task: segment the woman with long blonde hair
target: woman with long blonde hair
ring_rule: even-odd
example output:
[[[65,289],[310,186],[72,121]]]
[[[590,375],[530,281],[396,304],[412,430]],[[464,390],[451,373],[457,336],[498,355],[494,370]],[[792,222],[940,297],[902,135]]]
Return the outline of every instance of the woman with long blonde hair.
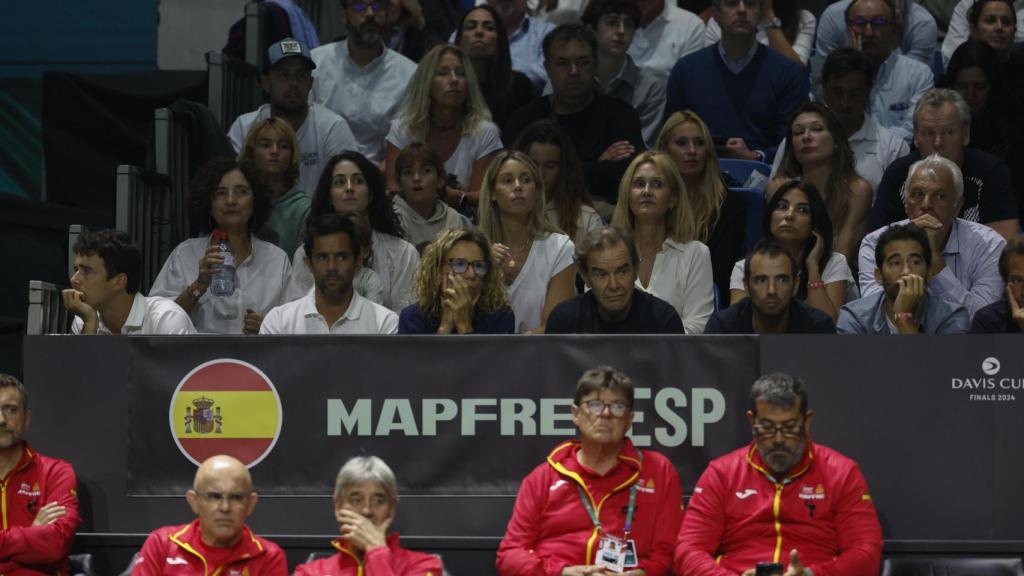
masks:
[[[416,302],[403,310],[400,315],[399,334],[461,334],[476,333],[503,334],[514,333],[515,320],[502,280],[502,273],[495,262],[488,239],[480,231],[454,228],[441,231],[424,251],[415,280]]]
[[[618,200],[611,224],[631,234],[639,252],[637,286],[671,304],[679,314],[687,334],[699,334],[714,310],[714,297],[710,254],[706,245],[697,240],[695,221],[687,199],[687,190],[672,158],[662,152],[645,152],[636,157],[628,167],[620,183]]]
[[[399,152],[413,142],[423,142],[443,159],[448,177],[448,202],[455,205],[475,204],[483,174],[494,155],[502,146],[499,129],[492,121],[471,64],[461,49],[451,45],[439,45],[430,50],[419,63],[413,75],[402,113],[392,121],[387,137],[386,178],[388,191],[397,191],[399,187],[395,166]]]
[[[519,151],[505,150],[496,156],[486,172],[481,189],[479,210],[480,230],[492,243],[495,260],[502,272],[516,320],[516,332],[543,333],[548,315],[556,305],[573,296],[576,270],[573,260],[574,243],[545,217],[545,192],[539,169],[527,155]]]

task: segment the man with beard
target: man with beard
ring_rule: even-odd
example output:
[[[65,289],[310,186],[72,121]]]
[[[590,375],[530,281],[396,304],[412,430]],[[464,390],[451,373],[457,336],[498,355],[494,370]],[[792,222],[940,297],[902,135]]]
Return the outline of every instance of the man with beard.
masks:
[[[273,116],[287,121],[295,133],[300,149],[293,153],[301,153],[298,188],[310,196],[314,193],[324,163],[333,156],[347,149],[355,149],[356,141],[351,129],[345,119],[320,104],[308,101],[313,82],[312,75],[315,65],[306,46],[290,37],[270,45],[268,52],[268,69],[263,72],[260,79],[262,88],[268,95],[269,103],[261,105],[257,110],[239,116],[231,126],[228,136],[236,152],[240,152],[250,128],[257,122]]]
[[[882,233],[875,248],[876,266],[874,273],[876,281],[884,290],[848,303],[842,307],[837,324],[837,332],[847,334],[954,334],[967,332],[970,321],[966,308],[960,305],[952,305],[939,298],[929,295],[926,288],[932,255],[926,232],[913,224],[891,226]]]
[[[75,473],[68,462],[35,453],[23,438],[29,427],[31,414],[28,409],[28,395],[23,385],[13,376],[0,373],[0,484],[7,488],[0,493],[0,504],[3,510],[3,524],[0,528],[0,574],[68,574],[68,554],[77,527],[80,521]]]
[[[836,451],[811,441],[810,432],[813,416],[804,382],[783,372],[760,377],[752,387],[747,418],[752,428],[753,442],[711,462],[698,481],[681,526],[674,559],[674,570],[676,574],[733,575],[753,576],[758,562],[789,564],[785,576],[877,575],[883,542],[878,518],[864,479],[856,463]]]
[[[352,220],[336,214],[326,214],[310,223],[305,241],[306,262],[314,277],[314,287],[302,298],[274,308],[267,313],[260,330],[262,334],[397,334],[398,317],[394,312],[361,296],[352,286],[357,269],[357,257],[361,253],[362,243]]]
[[[744,285],[748,297],[727,308],[714,313],[707,322],[704,334],[835,333],[835,325],[827,314],[796,299],[797,284],[801,279],[792,256],[774,237],[765,237],[758,241],[748,254],[744,264]]]
[[[383,162],[385,153],[384,143],[392,119],[398,115],[399,109],[416,66],[412,61],[386,46],[384,40],[387,36],[385,28],[388,0],[341,0],[348,35],[346,40],[323,45],[313,50],[310,56],[316,68],[312,74],[314,82],[309,98],[343,116],[348,122],[356,138],[353,148],[377,164]]]

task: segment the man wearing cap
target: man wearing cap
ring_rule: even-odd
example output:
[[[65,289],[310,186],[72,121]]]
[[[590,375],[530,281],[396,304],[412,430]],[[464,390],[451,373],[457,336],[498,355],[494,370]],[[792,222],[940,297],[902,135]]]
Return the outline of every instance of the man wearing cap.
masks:
[[[341,115],[348,121],[357,139],[354,149],[376,163],[383,163],[385,156],[384,142],[392,119],[397,115],[417,64],[385,45],[388,1],[382,0],[341,0],[347,32],[347,39],[318,47],[312,51],[311,56],[316,68],[313,74],[315,80],[310,100],[321,104]]]
[[[254,534],[245,523],[257,503],[257,494],[253,491],[251,476],[243,463],[231,456],[217,455],[209,458],[197,469],[192,490],[187,491],[186,498],[197,519],[189,524],[159,528],[150,534],[134,562],[131,572],[132,576],[183,575],[207,574],[248,574],[254,576],[286,576],[288,572],[285,554],[279,546]]]
[[[352,130],[345,119],[329,109],[317,103],[308,101],[313,84],[312,72],[315,66],[308,49],[300,42],[290,37],[270,45],[268,52],[268,67],[261,76],[261,84],[269,97],[269,104],[264,104],[254,111],[239,116],[231,126],[228,136],[236,152],[240,150],[252,125],[271,116],[286,120],[295,132],[300,148],[300,174],[298,187],[310,196],[314,193],[323,165],[333,156],[345,150],[356,149],[357,145]]]

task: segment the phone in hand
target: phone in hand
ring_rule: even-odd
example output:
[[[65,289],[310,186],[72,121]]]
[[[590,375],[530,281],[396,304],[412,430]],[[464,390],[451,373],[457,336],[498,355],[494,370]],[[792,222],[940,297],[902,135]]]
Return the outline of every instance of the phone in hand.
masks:
[[[759,562],[756,566],[755,572],[755,576],[784,576],[784,566],[780,563]]]

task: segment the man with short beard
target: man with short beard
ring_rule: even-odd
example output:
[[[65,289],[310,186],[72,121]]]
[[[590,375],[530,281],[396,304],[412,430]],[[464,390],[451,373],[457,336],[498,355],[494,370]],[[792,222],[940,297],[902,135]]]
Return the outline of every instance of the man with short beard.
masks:
[[[352,286],[357,269],[357,259],[363,245],[352,219],[335,214],[325,214],[309,224],[305,241],[306,262],[314,277],[314,287],[302,298],[274,308],[268,312],[261,325],[260,334],[396,334],[398,327],[398,316],[394,312],[361,296]]]
[[[239,116],[229,129],[228,136],[236,152],[240,152],[250,128],[257,122],[273,116],[287,121],[295,133],[300,150],[293,152],[300,155],[298,188],[311,197],[314,193],[323,167],[331,157],[347,149],[355,149],[357,143],[348,122],[343,118],[320,104],[308,100],[313,84],[312,75],[315,65],[306,46],[293,38],[287,38],[271,45],[268,50],[267,68],[260,77],[261,86],[268,96],[270,103],[261,105],[257,110]]]
[[[804,382],[788,374],[776,373],[760,377],[752,386],[748,415],[754,442],[711,462],[699,479],[681,526],[674,559],[674,570],[676,574],[733,575],[753,576],[759,562],[788,564],[785,576],[826,576],[878,574],[883,542],[879,522],[865,481],[856,463],[834,450],[811,442],[810,431],[813,416]]]
[[[323,45],[311,51],[311,58],[315,66],[312,76],[314,81],[309,99],[323,105],[344,117],[349,124],[356,140],[355,150],[379,165],[384,159],[384,142],[392,119],[397,115],[416,65],[406,57],[386,47],[384,39],[388,36],[385,23],[388,0],[341,0],[348,36],[346,40]]]

